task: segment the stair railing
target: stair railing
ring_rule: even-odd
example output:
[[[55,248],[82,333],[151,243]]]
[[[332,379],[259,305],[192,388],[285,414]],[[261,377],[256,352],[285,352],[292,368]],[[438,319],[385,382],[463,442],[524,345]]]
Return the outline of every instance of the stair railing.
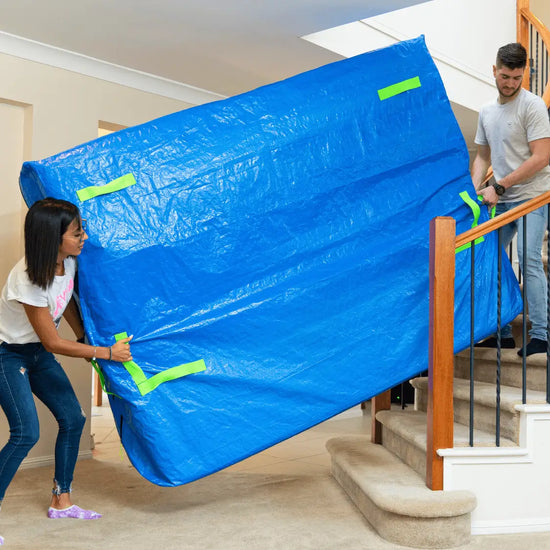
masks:
[[[453,448],[453,341],[455,249],[469,243],[473,243],[479,238],[525,216],[531,212],[550,203],[550,191],[455,237],[455,222],[453,218],[439,217],[433,219],[430,228],[430,339],[428,401],[427,468],[426,485],[434,490],[443,490],[443,459],[437,453],[438,449]],[[475,249],[475,244],[470,245]]]
[[[514,221],[541,207],[550,204],[550,191],[491,220],[455,237],[455,221],[451,218],[434,218],[430,228],[430,353],[429,360],[427,458],[426,484],[433,490],[443,490],[443,459],[437,453],[438,449],[453,448],[453,373],[454,369],[452,345],[453,339],[454,291],[454,250]],[[544,99],[546,107],[550,106],[549,56],[550,44],[550,32],[538,18],[530,11],[529,0],[517,0],[517,40],[527,49],[529,61],[529,71],[525,71],[523,86]],[[550,382],[547,375],[547,397],[550,393]],[[525,402],[525,357],[523,391]],[[446,323],[447,327],[442,329],[440,323]]]
[[[433,490],[443,490],[443,459],[437,453],[437,449],[453,448],[453,376],[454,368],[453,353],[455,249],[482,236],[498,229],[536,209],[550,203],[550,191],[518,207],[458,236],[455,235],[455,220],[447,217],[433,218],[430,227],[430,323],[428,403],[427,458],[426,485]],[[523,87],[541,96],[550,108],[550,32],[545,26],[530,10],[530,0],[517,0],[517,40],[527,49],[529,61],[529,71],[525,71]],[[376,419],[376,412],[391,408],[391,396],[389,390],[374,397],[371,402],[372,428],[371,438],[374,443],[382,443],[381,425]],[[547,379],[547,395],[550,395],[550,379]],[[485,181],[493,177],[491,168]]]

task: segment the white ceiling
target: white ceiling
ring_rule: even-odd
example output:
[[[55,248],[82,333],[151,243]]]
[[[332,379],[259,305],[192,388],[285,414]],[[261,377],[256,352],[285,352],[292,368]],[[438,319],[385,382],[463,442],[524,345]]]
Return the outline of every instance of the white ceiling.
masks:
[[[302,40],[301,36],[415,4],[423,0],[123,0],[0,0],[0,31],[108,62],[228,96],[244,92],[340,59],[338,55]]]

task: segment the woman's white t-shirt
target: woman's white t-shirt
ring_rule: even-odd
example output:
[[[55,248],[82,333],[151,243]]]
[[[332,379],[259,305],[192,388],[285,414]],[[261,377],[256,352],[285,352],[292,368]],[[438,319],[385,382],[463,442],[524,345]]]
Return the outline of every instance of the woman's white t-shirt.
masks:
[[[67,258],[64,262],[65,274],[61,276],[55,276],[53,283],[45,290],[34,284],[28,278],[25,259],[23,257],[12,269],[0,296],[0,342],[15,344],[35,343],[41,341],[27,318],[23,304],[39,307],[48,307],[54,323],[58,326],[64,311],[72,296],[74,288],[74,279],[76,271],[76,258]]]

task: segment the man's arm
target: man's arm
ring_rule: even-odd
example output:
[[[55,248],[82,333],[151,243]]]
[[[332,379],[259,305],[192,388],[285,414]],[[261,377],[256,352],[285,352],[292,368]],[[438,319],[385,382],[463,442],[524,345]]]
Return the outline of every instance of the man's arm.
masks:
[[[521,183],[535,175],[536,173],[549,164],[550,158],[550,138],[543,138],[529,142],[529,147],[532,155],[515,170],[496,183],[507,189],[513,186]],[[499,199],[494,187],[490,186],[483,189],[478,189],[479,194],[483,196],[484,203],[491,207],[495,206]],[[472,180],[474,178],[472,169]]]
[[[523,182],[536,174],[536,173],[549,164],[550,160],[550,138],[543,138],[529,142],[529,147],[532,155],[515,170],[497,182],[504,187],[508,188]]]
[[[472,165],[471,174],[472,180],[475,187],[478,192],[482,185],[491,164],[491,153],[489,145],[477,145],[477,153]]]

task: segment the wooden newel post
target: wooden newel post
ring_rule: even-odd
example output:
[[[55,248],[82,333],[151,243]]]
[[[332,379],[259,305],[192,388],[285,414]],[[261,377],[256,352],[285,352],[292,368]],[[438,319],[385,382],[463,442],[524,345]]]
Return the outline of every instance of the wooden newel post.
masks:
[[[371,403],[371,442],[378,444],[382,444],[382,426],[380,422],[376,420],[376,413],[383,410],[391,410],[391,390],[388,390],[372,398]]]
[[[437,455],[437,449],[453,447],[453,382],[454,308],[455,248],[455,219],[448,217],[437,217],[430,222],[430,297],[429,356],[429,366],[427,440],[427,460],[426,485],[433,490],[443,490],[443,459]]]

